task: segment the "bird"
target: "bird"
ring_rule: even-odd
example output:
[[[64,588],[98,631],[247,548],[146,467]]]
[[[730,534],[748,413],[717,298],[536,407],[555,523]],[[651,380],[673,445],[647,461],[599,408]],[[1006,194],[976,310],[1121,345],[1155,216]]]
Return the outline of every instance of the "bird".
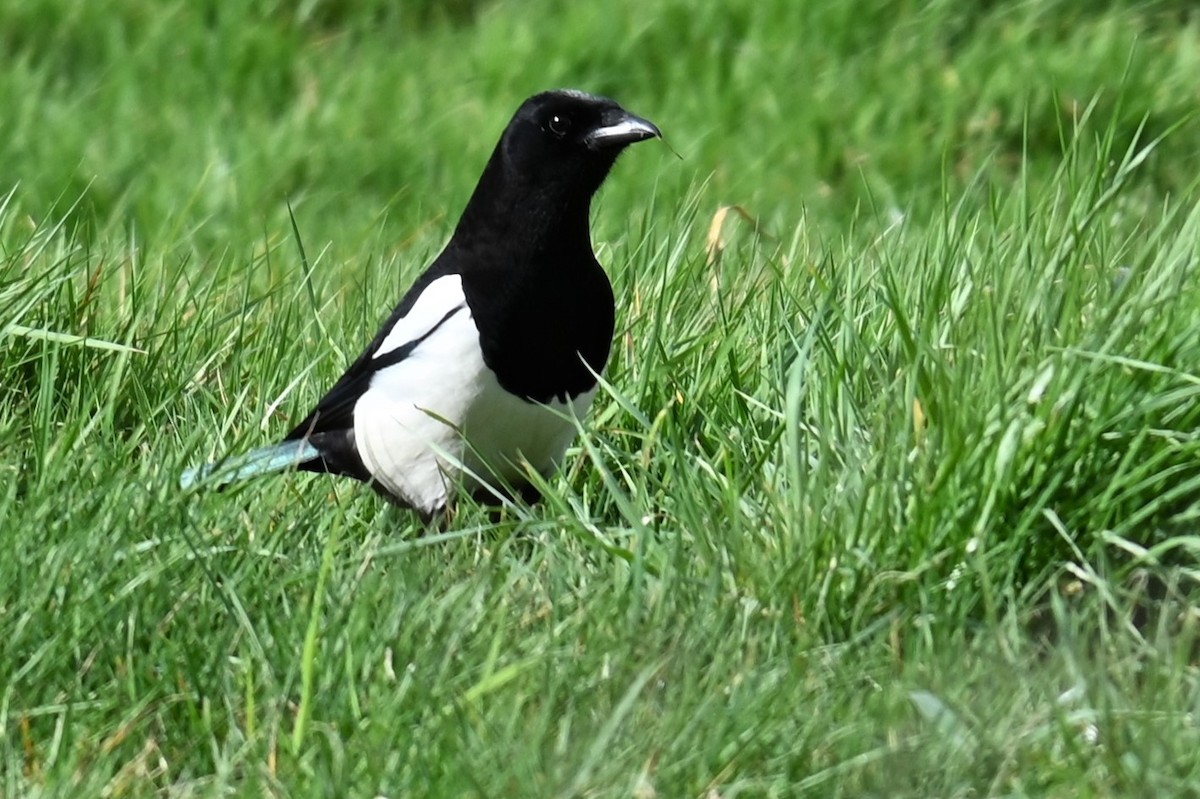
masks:
[[[615,322],[614,289],[593,251],[589,220],[592,199],[627,146],[663,136],[657,126],[608,98],[569,88],[541,92],[525,99],[505,127],[446,245],[400,300],[372,340],[305,417],[279,443],[187,471],[180,477],[183,487],[229,483],[290,469],[348,477],[367,484],[386,498],[429,519],[442,514],[463,491],[486,501],[502,501],[516,494],[536,501],[526,468],[547,477],[556,470],[594,398],[610,352]]]

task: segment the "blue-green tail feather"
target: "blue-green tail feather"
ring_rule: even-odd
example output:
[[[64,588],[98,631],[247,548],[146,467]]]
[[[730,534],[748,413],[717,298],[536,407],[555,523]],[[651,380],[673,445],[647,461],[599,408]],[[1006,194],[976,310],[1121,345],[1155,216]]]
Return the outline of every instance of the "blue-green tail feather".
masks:
[[[217,485],[225,485],[262,475],[289,469],[319,457],[320,452],[307,440],[289,440],[270,446],[257,449],[243,455],[185,471],[180,480],[181,487],[187,489],[202,483],[213,483]]]

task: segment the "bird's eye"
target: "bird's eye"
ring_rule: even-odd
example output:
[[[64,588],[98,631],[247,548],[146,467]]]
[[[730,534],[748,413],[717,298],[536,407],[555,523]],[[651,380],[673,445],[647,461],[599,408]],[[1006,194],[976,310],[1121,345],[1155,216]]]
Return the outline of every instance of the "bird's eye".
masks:
[[[551,116],[548,123],[548,127],[551,133],[560,138],[564,137],[569,131],[571,127],[571,122],[570,118],[564,115],[556,114]]]

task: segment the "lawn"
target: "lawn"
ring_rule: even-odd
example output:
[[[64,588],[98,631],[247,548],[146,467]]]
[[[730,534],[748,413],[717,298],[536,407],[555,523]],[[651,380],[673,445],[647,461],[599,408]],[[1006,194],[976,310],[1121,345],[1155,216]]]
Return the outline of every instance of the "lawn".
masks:
[[[0,1],[0,651],[0,796],[555,796],[559,797],[1184,796],[1200,788],[1200,220],[1200,15],[1189,2],[910,2],[451,0],[444,2]],[[594,207],[593,240],[618,295],[618,332],[604,387],[576,445],[540,504],[493,511],[466,500],[435,530],[353,482],[285,473],[219,493],[178,488],[184,468],[275,440],[301,419],[445,241],[507,118],[527,94],[564,84],[610,95],[663,128],[669,146],[648,142],[624,155]]]

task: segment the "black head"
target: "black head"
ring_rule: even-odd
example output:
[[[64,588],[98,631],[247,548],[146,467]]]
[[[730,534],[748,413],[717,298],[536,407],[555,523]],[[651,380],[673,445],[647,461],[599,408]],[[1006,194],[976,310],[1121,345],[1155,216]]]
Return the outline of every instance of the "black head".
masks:
[[[591,247],[587,231],[589,202],[620,154],[629,144],[661,136],[657,126],[624,110],[616,101],[571,90],[557,90],[534,95],[521,105],[503,133],[460,220],[450,246],[462,247],[478,241],[501,242],[508,248],[545,247],[548,236],[573,245]]]
[[[509,175],[540,185],[567,187],[588,197],[598,189],[620,153],[630,144],[662,136],[654,124],[628,112],[613,100],[572,90],[557,90],[537,94],[523,102],[504,132],[498,149],[504,160]]]

